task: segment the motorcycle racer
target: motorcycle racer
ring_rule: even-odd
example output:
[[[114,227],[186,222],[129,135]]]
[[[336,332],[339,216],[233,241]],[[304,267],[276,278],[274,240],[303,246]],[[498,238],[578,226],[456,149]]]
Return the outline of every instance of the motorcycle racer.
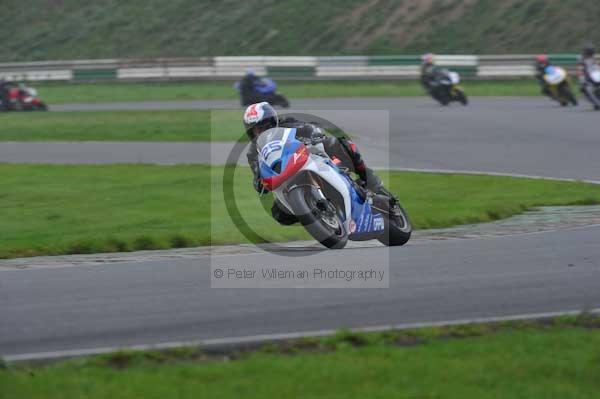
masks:
[[[427,92],[430,94],[438,87],[437,82],[441,74],[441,70],[435,63],[435,55],[431,53],[428,53],[422,56],[421,77],[421,83]]]
[[[243,117],[244,126],[247,134],[251,141],[247,156],[248,161],[254,176],[253,182],[255,190],[260,193],[266,191],[261,182],[260,170],[256,140],[263,132],[276,127],[296,128],[296,137],[305,140],[313,145],[322,144],[326,153],[331,159],[345,167],[359,176],[358,184],[374,192],[389,197],[392,204],[397,204],[397,199],[384,187],[382,182],[372,169],[367,167],[356,145],[351,141],[345,138],[338,138],[326,133],[317,125],[300,121],[293,118],[279,118],[274,108],[267,101],[250,105],[246,110]],[[281,225],[290,225],[298,222],[297,217],[286,213],[276,200],[272,208],[272,215]]]
[[[580,90],[593,105],[595,110],[600,110],[600,99],[596,94],[596,86],[599,82],[594,82],[591,76],[591,72],[599,68],[599,67],[594,58],[595,54],[595,48],[590,43],[583,48],[578,64],[578,71]]]
[[[535,64],[536,72],[535,76],[538,81],[540,85],[542,94],[547,96],[551,98],[555,98],[554,97],[544,78],[546,68],[551,65],[549,61],[548,56],[543,54],[537,56]]]
[[[12,87],[11,83],[3,79],[0,79],[0,110],[3,108],[7,108],[8,106],[10,88]]]
[[[255,74],[254,70],[250,69],[248,69],[247,71],[246,69],[246,74],[244,76],[240,81],[240,85],[241,91],[247,93],[251,93],[254,91],[254,87],[260,82],[261,78]]]
[[[265,101],[275,106],[278,105],[286,108],[290,106],[288,99],[282,94],[277,91],[277,85],[274,80],[266,77],[261,77],[256,75],[253,70],[248,69],[244,77],[234,84],[235,89],[240,93],[240,101],[242,106],[248,106],[254,103],[257,103]]]

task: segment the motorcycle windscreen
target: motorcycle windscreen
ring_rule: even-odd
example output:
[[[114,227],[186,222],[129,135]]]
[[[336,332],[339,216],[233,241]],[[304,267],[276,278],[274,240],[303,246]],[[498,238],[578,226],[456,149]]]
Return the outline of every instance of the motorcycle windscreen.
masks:
[[[295,139],[296,129],[292,128],[275,128],[266,131],[260,135],[257,141],[257,148],[259,153],[260,173],[262,179],[263,185],[270,190],[275,189],[300,170],[308,158],[309,154],[304,144]]]

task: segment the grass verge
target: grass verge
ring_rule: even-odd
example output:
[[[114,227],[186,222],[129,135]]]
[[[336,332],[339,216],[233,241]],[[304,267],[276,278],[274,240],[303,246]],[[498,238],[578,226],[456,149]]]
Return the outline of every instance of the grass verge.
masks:
[[[0,165],[0,258],[47,255],[162,249],[214,244],[234,244],[247,242],[227,213],[223,198],[223,168],[198,165],[159,166],[155,165]],[[600,186],[589,184],[504,177],[393,172],[383,176],[390,188],[399,194],[417,229],[430,228],[489,221],[511,216],[532,207],[544,205],[600,204]],[[251,175],[248,168],[237,168],[232,184],[241,215],[265,240],[282,241],[310,239],[300,226],[283,227],[278,225],[270,216],[271,196],[259,198],[251,187]]]
[[[235,100],[239,98],[230,81],[206,81],[200,82],[141,83],[60,84],[50,83],[38,85],[41,97],[49,104],[78,103],[159,101],[212,100]],[[359,97],[382,97],[424,96],[424,91],[417,81],[306,81],[302,82],[282,81],[279,84],[279,91],[288,97],[292,102],[298,98]],[[511,80],[509,81],[464,81],[463,85],[469,96],[540,96],[538,84],[532,80]]]
[[[231,141],[239,139],[243,132],[240,112],[220,110],[216,112],[206,111],[122,111],[100,112],[76,112],[20,113],[0,114],[0,141],[165,141],[169,142],[182,141],[211,141],[213,137],[223,141]],[[211,133],[211,127],[216,130]]]
[[[117,397],[124,399],[141,397],[174,398],[230,398],[243,396],[249,398],[292,397],[315,398],[478,398],[595,398],[600,388],[600,317],[584,314],[537,321],[525,321],[429,328],[365,334],[341,332],[333,337],[300,339],[266,346],[256,351],[216,356],[207,355],[197,348],[184,348],[160,352],[124,352],[42,366],[28,365],[9,365],[0,370],[0,386],[5,397],[50,398],[94,398]]]

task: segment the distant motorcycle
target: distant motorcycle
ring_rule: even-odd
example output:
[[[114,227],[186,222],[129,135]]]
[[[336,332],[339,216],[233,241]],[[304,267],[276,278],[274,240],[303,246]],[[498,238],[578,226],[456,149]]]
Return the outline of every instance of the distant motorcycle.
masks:
[[[552,98],[561,104],[561,106],[566,106],[570,103],[575,106],[578,104],[577,100],[572,91],[571,88],[568,74],[564,68],[551,65],[544,69],[543,79]]]
[[[468,99],[462,87],[459,85],[460,81],[460,75],[456,72],[450,71],[446,69],[443,69],[438,72],[436,77],[431,84],[429,92],[434,99],[438,101],[441,105],[445,106],[454,101],[459,102],[463,105],[468,105]]]
[[[274,106],[278,105],[287,108],[291,105],[290,104],[286,97],[278,93],[277,92],[277,85],[272,79],[266,78],[260,78],[253,87],[244,87],[239,81],[234,84],[239,93],[241,98],[241,106],[247,106],[256,103],[265,101]]]
[[[590,71],[590,80],[591,82],[594,86],[594,90],[596,98],[600,98],[600,69],[597,65],[593,70]]]
[[[16,87],[12,87],[8,89],[8,98],[6,102],[0,102],[0,111],[47,111],[48,107],[39,97],[37,90],[31,87],[22,84]]]

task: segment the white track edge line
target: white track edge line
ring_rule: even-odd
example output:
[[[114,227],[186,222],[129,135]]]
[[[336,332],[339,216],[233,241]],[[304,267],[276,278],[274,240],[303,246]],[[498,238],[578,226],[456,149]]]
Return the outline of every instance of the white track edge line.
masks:
[[[390,167],[372,167],[372,169],[380,171],[390,171],[413,172],[431,173],[450,174],[482,175],[504,177],[526,178],[540,180],[560,181],[569,182],[577,182],[593,184],[600,184],[600,180],[581,179],[573,178],[566,178],[546,176],[499,172],[495,172],[471,170],[450,169],[420,168]]]
[[[189,346],[197,346],[203,349],[235,349],[247,345],[257,345],[272,342],[309,337],[321,337],[335,335],[340,330],[328,329],[303,332],[297,332],[270,334],[266,334],[187,341],[177,341],[154,344],[146,344],[118,347],[105,347],[29,353],[3,356],[2,359],[6,362],[18,362],[52,360],[57,360],[69,358],[104,354],[122,350],[161,350]],[[350,332],[380,332],[430,327],[437,327],[525,320],[544,319],[563,316],[575,316],[584,313],[600,315],[600,307],[588,310],[573,310],[511,315],[505,316],[487,317],[431,322],[407,323],[352,328]]]

